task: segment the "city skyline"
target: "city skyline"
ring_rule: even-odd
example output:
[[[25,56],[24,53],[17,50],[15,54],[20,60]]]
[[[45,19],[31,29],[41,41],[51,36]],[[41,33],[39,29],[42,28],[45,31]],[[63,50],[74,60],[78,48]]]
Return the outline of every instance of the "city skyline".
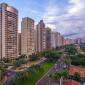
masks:
[[[55,31],[55,32],[52,31],[51,28],[46,28],[46,25],[43,20],[40,20],[36,26],[35,23],[34,19],[27,17],[22,18],[21,25],[21,33],[18,32],[18,10],[13,6],[11,6],[6,3],[1,3],[0,6],[0,42],[1,40],[0,45],[1,48],[0,49],[1,56],[0,54],[1,59],[5,57],[10,58],[15,58],[20,57],[17,55],[23,54],[21,55],[26,54],[28,56],[34,53],[42,52],[46,50],[67,45],[74,43],[75,42],[71,42],[74,41],[74,39],[70,39],[66,40],[62,34],[58,32]],[[50,34],[53,32],[53,36]],[[79,43],[80,41],[82,39],[79,39]],[[69,42],[67,43],[66,41],[67,41]]]
[[[36,24],[37,22],[38,24],[39,20],[43,19],[46,24],[46,26],[50,27],[53,30],[55,30],[61,33],[61,34],[69,37],[70,36],[72,38],[80,37],[84,37],[85,28],[84,24],[84,20],[85,18],[84,16],[85,12],[84,14],[85,5],[84,7],[85,1],[85,0],[60,0],[62,1],[58,0],[41,0],[43,1],[38,0],[34,1],[35,0],[28,0],[30,1],[26,0],[21,2],[18,0],[19,1],[4,0],[0,0],[1,4],[3,2],[5,2],[13,6],[19,10],[19,32],[21,29],[21,20],[22,18],[28,16],[26,17],[30,17],[34,19]],[[41,4],[38,3],[43,3]],[[73,30],[74,29],[76,30]]]
[[[62,1],[56,0],[41,0],[41,3],[40,0],[25,0],[22,2],[16,1],[4,0],[7,2],[4,2],[0,3],[0,85],[51,85],[84,85],[85,83],[85,43],[84,30],[85,32],[84,25],[84,2],[85,0],[68,0],[68,4],[66,0],[60,0]],[[15,5],[14,1],[15,2],[17,3]],[[28,5],[27,1],[28,2],[30,3]]]

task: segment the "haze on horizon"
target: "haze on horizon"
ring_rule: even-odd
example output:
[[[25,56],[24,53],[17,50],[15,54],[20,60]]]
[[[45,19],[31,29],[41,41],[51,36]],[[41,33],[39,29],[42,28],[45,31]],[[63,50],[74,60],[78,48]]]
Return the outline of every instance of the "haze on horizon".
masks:
[[[19,13],[19,32],[21,29],[21,21],[23,17],[30,17],[34,19],[36,24],[40,21],[39,20],[43,19],[46,24],[46,26],[50,27],[52,30],[60,32],[61,34],[71,38],[84,37],[85,37],[85,33],[84,35],[85,29],[85,0],[0,0],[0,3],[4,2],[18,9]]]

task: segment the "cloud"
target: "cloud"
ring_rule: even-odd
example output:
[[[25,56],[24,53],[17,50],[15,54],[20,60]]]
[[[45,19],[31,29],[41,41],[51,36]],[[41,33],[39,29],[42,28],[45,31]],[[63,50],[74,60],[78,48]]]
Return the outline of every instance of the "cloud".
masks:
[[[46,25],[47,26],[51,27],[53,29],[56,27],[52,24],[49,24],[54,21],[55,21],[57,14],[58,16],[59,10],[55,2],[55,0],[50,0],[45,9],[45,13],[43,15],[43,20],[45,21]]]
[[[85,0],[69,0],[69,4],[70,4],[68,11],[69,14],[75,15],[79,15],[84,13],[85,15],[84,9],[85,11]]]
[[[66,9],[65,7],[65,13],[64,14],[60,14],[60,10],[61,11],[63,11],[64,9],[62,10],[58,7],[57,8],[57,4],[55,2],[50,4],[45,8],[46,10],[44,15],[43,18],[46,24],[46,26],[47,26],[53,29],[54,30],[55,30],[63,34],[64,35],[69,35],[72,36],[70,34],[74,34],[76,35],[72,35],[73,38],[73,36],[76,37],[80,37],[85,36],[84,34],[85,30],[85,10],[84,12],[85,8],[85,0],[68,0],[68,6]]]

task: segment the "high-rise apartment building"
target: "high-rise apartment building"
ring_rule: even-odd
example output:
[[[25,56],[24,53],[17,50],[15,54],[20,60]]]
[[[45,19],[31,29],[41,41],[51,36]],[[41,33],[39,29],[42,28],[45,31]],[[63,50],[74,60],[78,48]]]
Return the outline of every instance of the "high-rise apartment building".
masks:
[[[18,55],[21,55],[21,33],[18,33]]]
[[[64,45],[64,37],[58,32],[51,32],[51,47],[54,48],[59,47]]]
[[[51,49],[51,29],[47,27],[46,30],[46,48],[47,50]]]
[[[26,17],[22,19],[21,26],[21,54],[26,54],[27,56],[30,55],[35,52],[35,47],[34,34],[34,20],[30,18]]]
[[[51,46],[52,48],[56,48],[58,45],[58,32],[51,32]]]
[[[37,24],[36,31],[36,52],[40,52],[46,50],[46,30],[45,25],[43,21],[44,20],[39,20],[41,21]]]
[[[63,39],[64,41],[64,37],[59,33],[58,34],[58,46],[57,44],[58,47],[63,46],[63,42],[64,42]]]
[[[0,58],[5,58],[3,57],[10,58],[16,58],[18,53],[18,37],[17,39],[18,33],[17,34],[18,27],[18,13],[17,9],[14,8],[14,7],[7,5],[9,4],[3,3],[1,4],[0,5]]]

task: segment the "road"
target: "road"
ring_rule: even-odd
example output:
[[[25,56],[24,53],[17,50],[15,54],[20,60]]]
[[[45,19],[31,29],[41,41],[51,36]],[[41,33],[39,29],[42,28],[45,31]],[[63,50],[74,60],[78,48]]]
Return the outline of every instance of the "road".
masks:
[[[44,75],[35,85],[55,85],[53,81],[54,80],[49,79],[49,76],[48,75],[57,71],[59,71],[63,69],[65,65],[64,62],[64,58],[62,56],[58,61],[58,63],[56,64]],[[50,81],[49,82],[49,80],[50,80]],[[49,83],[50,83],[51,84],[49,84]]]
[[[30,61],[26,64],[21,65],[21,66],[16,68],[15,71],[18,72],[23,71],[28,68],[32,66],[33,65],[39,64],[44,62],[45,60],[46,62],[46,57],[45,59],[44,57],[36,61]]]
[[[42,58],[38,60],[33,62],[29,62],[26,64],[24,64],[19,67],[18,66],[16,70],[14,69],[7,70],[4,74],[3,81],[1,82],[4,82],[10,79],[11,77],[16,75],[16,72],[24,71],[26,69],[32,66],[33,65],[39,64],[44,62],[46,59],[47,58]]]

